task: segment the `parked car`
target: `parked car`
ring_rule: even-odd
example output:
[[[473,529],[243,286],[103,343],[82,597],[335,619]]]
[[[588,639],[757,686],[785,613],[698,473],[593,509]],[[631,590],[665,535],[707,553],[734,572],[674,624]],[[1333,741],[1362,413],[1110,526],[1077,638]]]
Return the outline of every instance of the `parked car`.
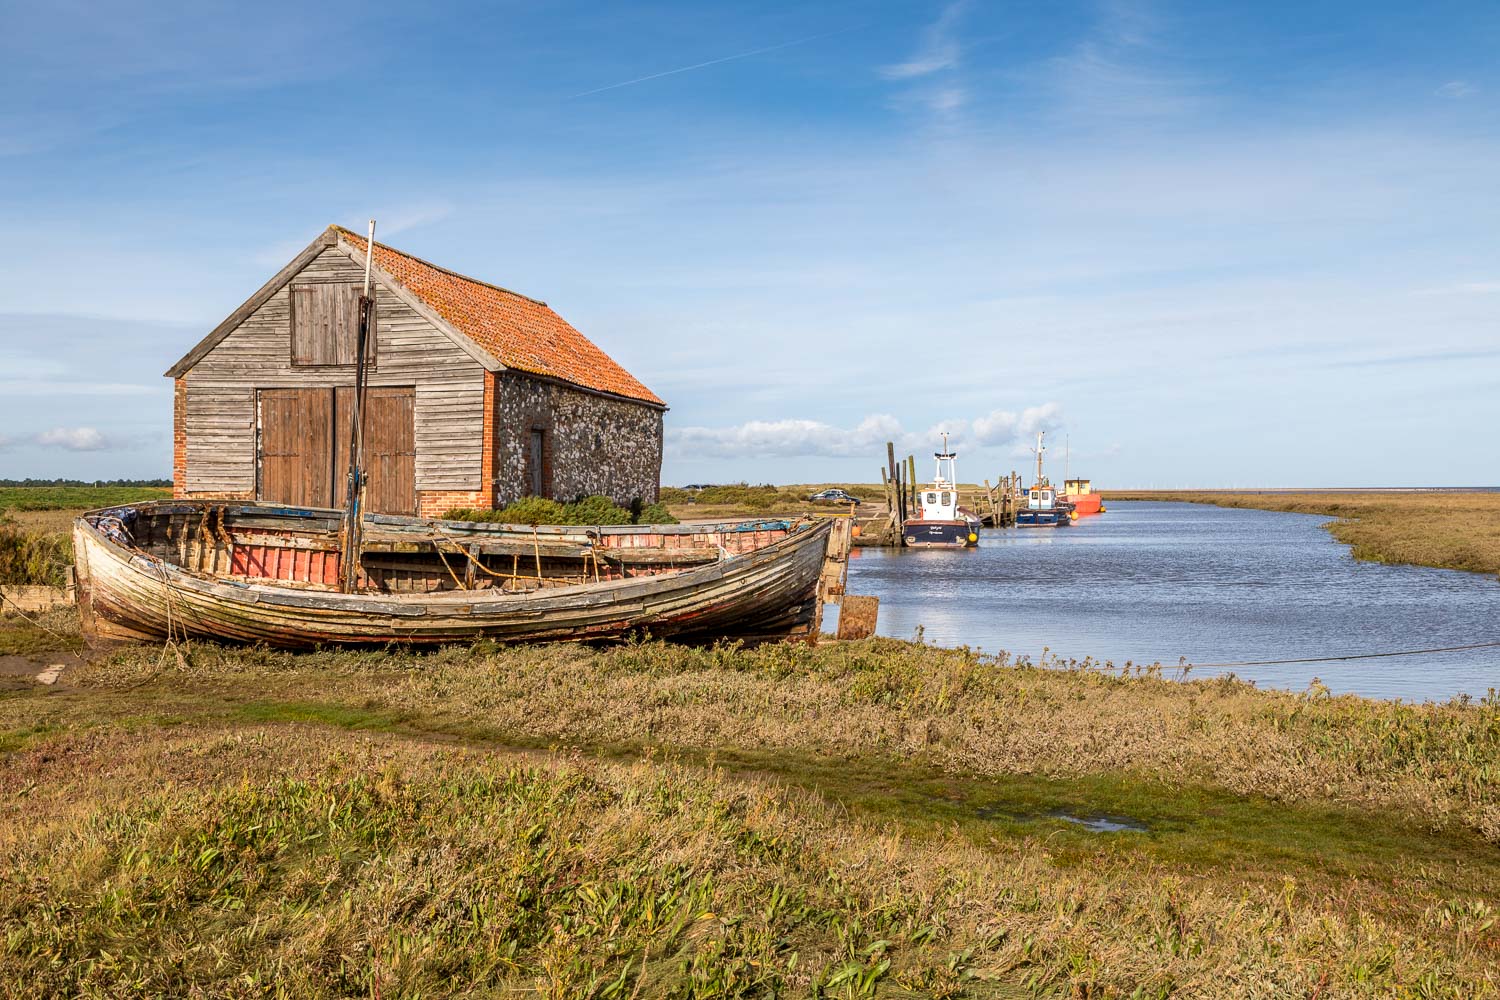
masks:
[[[860,500],[841,488],[829,488],[816,493],[809,497],[809,501],[819,501],[845,503],[851,503],[857,506],[861,504]]]

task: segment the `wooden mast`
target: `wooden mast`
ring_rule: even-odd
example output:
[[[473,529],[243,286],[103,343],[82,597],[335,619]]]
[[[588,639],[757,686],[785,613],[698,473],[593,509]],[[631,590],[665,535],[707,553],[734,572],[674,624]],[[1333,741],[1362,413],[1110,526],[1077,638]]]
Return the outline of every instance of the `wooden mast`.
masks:
[[[366,364],[371,308],[370,279],[374,237],[376,222],[369,219],[362,294],[359,301],[355,386],[341,556],[341,592],[352,593],[357,589],[362,547],[362,530],[365,477],[362,466],[363,434],[363,408],[367,377]]]

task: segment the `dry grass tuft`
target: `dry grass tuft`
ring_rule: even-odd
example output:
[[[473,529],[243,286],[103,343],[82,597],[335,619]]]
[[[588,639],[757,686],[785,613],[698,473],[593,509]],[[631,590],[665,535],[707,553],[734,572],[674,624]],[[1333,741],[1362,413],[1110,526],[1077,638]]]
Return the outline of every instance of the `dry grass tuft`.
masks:
[[[419,995],[532,991],[560,997],[908,996],[1497,997],[1500,698],[1421,706],[1259,691],[1230,679],[1172,682],[1155,669],[1105,672],[1089,664],[1036,665],[882,639],[837,645],[553,647],[287,653],[192,644],[180,660],[156,647],[124,647],[66,675],[58,689],[14,688],[0,699],[0,989],[12,995]],[[1147,832],[1090,834],[1062,815],[1112,815],[1143,821]]]

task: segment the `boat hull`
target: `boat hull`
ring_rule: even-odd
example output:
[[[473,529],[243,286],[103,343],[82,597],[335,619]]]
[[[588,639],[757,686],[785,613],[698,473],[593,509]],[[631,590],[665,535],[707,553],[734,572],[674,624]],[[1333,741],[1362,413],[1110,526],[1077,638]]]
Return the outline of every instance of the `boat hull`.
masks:
[[[1094,493],[1070,495],[1066,498],[1080,516],[1099,514],[1103,512],[1102,501],[1102,495]]]
[[[1022,509],[1017,512],[1016,519],[1016,527],[1049,528],[1068,526],[1072,523],[1067,511],[1059,510],[1038,510]]]
[[[417,594],[343,593],[189,571],[153,553],[124,544],[83,516],[74,523],[78,600],[85,632],[103,638],[156,640],[177,637],[302,649],[322,645],[431,644],[489,639],[504,642],[608,640],[643,634],[695,638],[775,636],[809,630],[816,616],[818,575],[826,554],[831,521],[794,526],[780,540],[696,568],[518,593],[459,589]]]
[[[907,547],[971,547],[977,545],[979,529],[978,520],[935,520],[909,519],[903,526],[903,540]]]

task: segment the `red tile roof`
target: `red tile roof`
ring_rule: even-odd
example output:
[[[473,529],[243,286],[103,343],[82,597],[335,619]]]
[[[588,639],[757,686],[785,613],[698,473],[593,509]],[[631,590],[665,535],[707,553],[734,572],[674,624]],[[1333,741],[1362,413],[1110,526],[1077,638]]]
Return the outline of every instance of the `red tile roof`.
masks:
[[[452,272],[377,242],[374,246],[373,262],[457,329],[509,368],[559,379],[586,388],[662,406],[666,404],[542,301]],[[366,238],[340,226],[330,227],[363,257]]]

